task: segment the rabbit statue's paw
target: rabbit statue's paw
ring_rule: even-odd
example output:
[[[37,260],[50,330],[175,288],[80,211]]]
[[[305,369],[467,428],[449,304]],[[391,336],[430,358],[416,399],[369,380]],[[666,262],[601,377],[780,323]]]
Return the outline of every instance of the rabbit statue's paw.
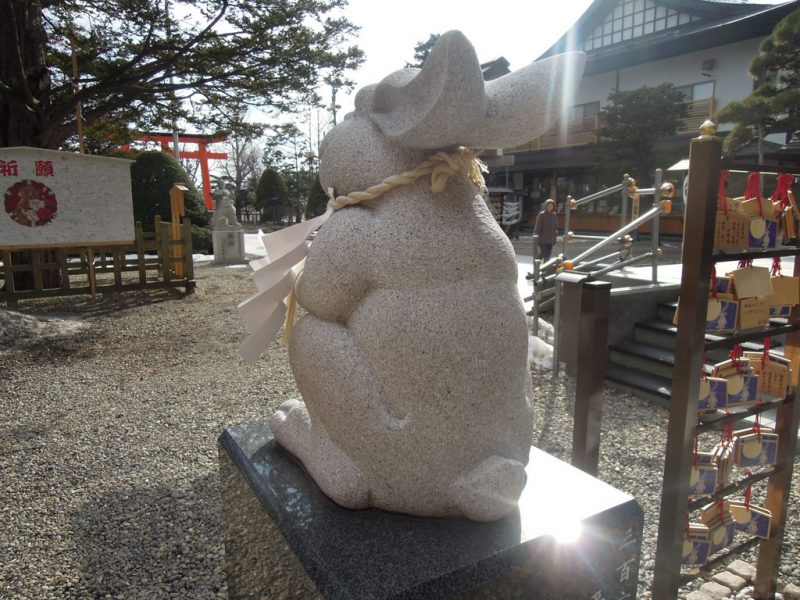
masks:
[[[338,504],[347,508],[356,509],[367,508],[369,499],[369,490],[366,480],[356,465],[333,443],[322,425],[318,421],[312,425],[311,418],[303,401],[299,399],[287,400],[271,417],[269,424],[277,442],[302,461],[306,468],[325,494]]]
[[[477,521],[491,521],[501,518],[516,508],[518,499],[526,483],[525,466],[518,461],[494,455],[485,460],[472,470],[455,481],[453,485],[453,492],[455,503],[465,517]]]

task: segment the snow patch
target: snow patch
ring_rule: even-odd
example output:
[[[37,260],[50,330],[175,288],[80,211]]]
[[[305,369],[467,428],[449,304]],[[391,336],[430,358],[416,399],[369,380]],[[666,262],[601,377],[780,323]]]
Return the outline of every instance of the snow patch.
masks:
[[[528,361],[531,368],[541,370],[552,370],[553,366],[553,350],[554,330],[553,325],[541,319],[538,320],[538,337],[533,334],[533,317],[527,317],[528,329]]]
[[[71,336],[85,328],[87,324],[78,320],[31,316],[11,310],[0,309],[0,354],[5,354],[42,340]]]
[[[537,337],[529,334],[528,359],[531,368],[538,369],[552,370],[553,366],[553,346]]]

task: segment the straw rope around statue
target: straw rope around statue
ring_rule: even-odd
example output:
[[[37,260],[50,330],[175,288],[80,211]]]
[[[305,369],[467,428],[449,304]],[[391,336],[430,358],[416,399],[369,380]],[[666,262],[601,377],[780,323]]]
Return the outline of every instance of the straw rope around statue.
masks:
[[[398,187],[412,184],[422,177],[431,175],[431,191],[437,193],[444,190],[448,178],[454,175],[468,176],[479,189],[484,183],[482,173],[486,171],[485,165],[477,158],[474,151],[466,148],[460,148],[452,154],[444,152],[438,152],[412,170],[399,175],[390,176],[379,184],[372,186],[365,191],[353,192],[347,195],[335,197],[329,201],[328,207],[337,210],[346,206],[377,198],[386,192]]]
[[[240,353],[247,362],[254,362],[274,338],[280,326],[284,325],[284,342],[288,343],[292,334],[296,309],[295,285],[302,271],[308,249],[306,238],[315,231],[336,211],[345,207],[376,199],[391,190],[416,183],[421,178],[431,176],[431,192],[438,193],[445,189],[448,179],[452,177],[466,177],[480,190],[484,184],[483,173],[488,169],[477,157],[475,151],[461,147],[450,153],[439,151],[410,171],[391,176],[363,191],[352,192],[348,195],[332,196],[323,215],[280,231],[262,236],[261,240],[267,251],[267,257],[250,262],[258,292],[240,304],[238,308],[251,333],[240,348]]]

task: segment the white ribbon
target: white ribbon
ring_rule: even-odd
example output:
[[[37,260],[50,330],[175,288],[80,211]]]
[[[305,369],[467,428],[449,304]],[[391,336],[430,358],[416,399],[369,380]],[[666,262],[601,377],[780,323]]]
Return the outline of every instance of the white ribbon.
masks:
[[[241,346],[239,351],[244,360],[250,364],[254,363],[275,337],[283,324],[286,312],[286,304],[284,300],[291,291],[300,269],[295,269],[307,256],[309,246],[305,239],[323,224],[334,212],[330,207],[324,214],[302,223],[262,236],[261,241],[266,250],[266,257],[257,259],[250,262],[258,292],[238,305],[238,311],[248,327],[250,334]]]

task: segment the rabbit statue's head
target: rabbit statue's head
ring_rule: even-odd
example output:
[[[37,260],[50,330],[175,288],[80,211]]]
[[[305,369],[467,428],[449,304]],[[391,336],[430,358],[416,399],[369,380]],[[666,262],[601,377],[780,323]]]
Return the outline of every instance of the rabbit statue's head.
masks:
[[[356,94],[355,109],[325,137],[321,149],[320,181],[324,189],[333,188],[338,196],[364,190],[392,175],[398,175],[413,168],[437,151],[463,146],[479,149],[514,147],[536,138],[558,119],[564,108],[572,104],[570,97],[582,74],[585,57],[581,52],[568,53],[548,58],[492,81],[485,82],[474,48],[461,32],[451,30],[440,37],[421,69],[405,69],[394,72],[377,84],[364,87]]]

